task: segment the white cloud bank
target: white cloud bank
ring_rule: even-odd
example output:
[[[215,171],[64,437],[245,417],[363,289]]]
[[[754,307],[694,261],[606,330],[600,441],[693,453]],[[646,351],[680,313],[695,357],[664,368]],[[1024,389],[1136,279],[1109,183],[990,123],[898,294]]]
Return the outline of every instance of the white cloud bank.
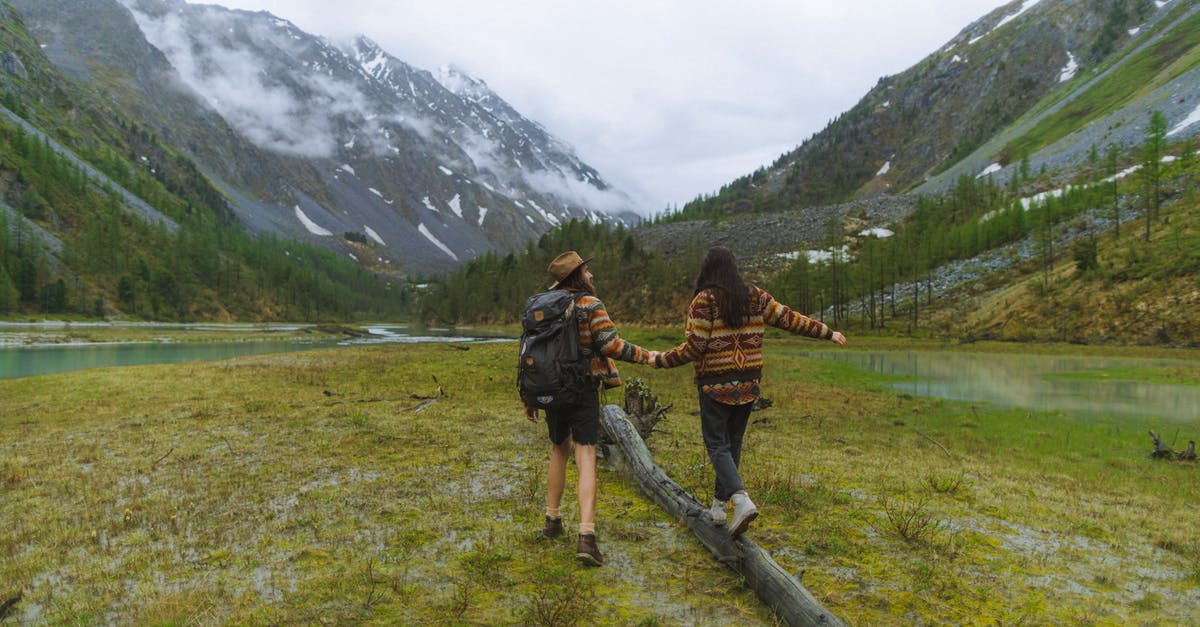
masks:
[[[292,93],[287,76],[281,76],[277,68],[268,67],[253,48],[280,48],[298,57],[300,43],[278,28],[289,24],[281,21],[270,24],[241,20],[219,10],[204,11],[205,28],[191,30],[175,10],[156,16],[137,10],[136,0],[120,0],[130,10],[148,41],[167,56],[185,85],[205,99],[224,119],[258,146],[276,152],[304,157],[331,158],[338,145],[334,128],[339,117],[351,117],[366,125],[374,135],[381,120],[369,115],[365,96],[352,84],[315,72],[306,73],[302,83],[313,91],[300,97]],[[228,35],[201,40],[214,32]],[[353,169],[345,165],[340,168],[353,175]],[[249,27],[244,38],[239,30]]]
[[[597,4],[551,0],[400,2],[385,0],[207,0],[243,9],[272,11],[307,31],[337,40],[363,33],[399,59],[426,70],[453,64],[482,79],[516,109],[574,147],[579,157],[619,189],[627,190],[654,212],[710,192],[775,160],[854,105],[883,76],[903,71],[946,43],[970,23],[1002,4],[1002,0],[862,0],[854,2],[774,2],[732,3],[709,0],[613,0]]]

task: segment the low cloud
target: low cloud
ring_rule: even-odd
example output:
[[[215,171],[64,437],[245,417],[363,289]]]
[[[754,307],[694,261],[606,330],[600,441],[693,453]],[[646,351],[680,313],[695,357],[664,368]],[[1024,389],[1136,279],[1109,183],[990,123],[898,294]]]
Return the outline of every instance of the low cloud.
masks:
[[[354,144],[383,157],[395,152],[396,133],[402,129],[415,133],[436,149],[441,143],[440,125],[417,106],[402,105],[381,111],[355,82],[357,73],[347,79],[334,77],[320,66],[323,50],[311,48],[310,39],[286,20],[198,5],[141,4],[144,0],[120,0],[132,13],[147,40],[165,54],[186,86],[206,100],[223,118],[255,144],[269,151],[307,158],[333,158],[351,137]],[[623,193],[599,190],[590,182],[578,179],[573,171],[542,163],[513,164],[515,156],[508,147],[465,127],[452,132],[478,171],[490,173],[501,186],[512,188],[511,195],[525,189],[554,200],[555,205],[605,212],[636,211],[634,202]],[[343,42],[334,63],[356,57],[352,45]],[[340,47],[326,40],[320,40],[332,50]],[[568,155],[572,149],[564,145],[559,148]],[[449,164],[463,171],[462,164]],[[453,159],[448,152],[442,158]]]
[[[510,187],[521,181],[534,191],[557,200],[561,203],[590,211],[594,210],[609,213],[634,210],[632,200],[619,192],[602,190],[587,182],[555,168],[536,170],[514,167],[506,160],[498,156],[504,153],[506,149],[495,141],[476,133],[470,133],[460,139],[461,145],[478,170],[489,172],[498,178],[501,184]]]
[[[256,22],[237,20],[220,10],[204,10],[189,6],[189,15],[201,23],[198,29],[176,9],[156,16],[139,9],[135,0],[122,0],[131,11],[147,40],[166,55],[186,85],[202,97],[235,128],[260,147],[289,155],[324,158],[332,157],[338,145],[335,129],[337,116],[361,115],[365,98],[353,85],[314,73],[293,80],[283,69],[268,67],[252,46],[277,48],[294,57],[300,52],[297,43],[278,29]],[[252,29],[243,40],[235,36],[235,24]],[[302,97],[292,91],[298,87],[312,91]]]

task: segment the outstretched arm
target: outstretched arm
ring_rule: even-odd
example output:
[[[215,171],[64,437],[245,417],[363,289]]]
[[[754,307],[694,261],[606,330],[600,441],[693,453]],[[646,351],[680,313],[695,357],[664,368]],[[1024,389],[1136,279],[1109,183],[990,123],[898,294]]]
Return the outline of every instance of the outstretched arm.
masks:
[[[671,350],[661,354],[660,358],[655,362],[658,367],[671,368],[699,360],[707,349],[707,345],[712,335],[715,303],[711,299],[709,292],[703,292],[694,298],[689,306],[685,334],[686,339],[683,343]]]
[[[803,315],[776,300],[764,290],[759,289],[763,312],[763,318],[765,323],[790,332],[794,334],[801,335],[817,339],[826,339],[838,342],[834,337],[835,332],[841,339],[840,345],[844,345],[846,338],[823,323]]]
[[[652,363],[652,353],[646,349],[622,339],[602,303],[598,301],[596,307],[590,311],[588,322],[591,334],[593,348],[606,357],[631,363],[644,364]]]

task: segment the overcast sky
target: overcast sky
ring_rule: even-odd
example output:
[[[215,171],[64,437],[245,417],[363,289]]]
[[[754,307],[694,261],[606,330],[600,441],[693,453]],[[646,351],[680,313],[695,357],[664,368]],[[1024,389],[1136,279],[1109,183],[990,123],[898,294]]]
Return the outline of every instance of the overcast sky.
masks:
[[[612,0],[584,2],[564,0],[206,0],[227,7],[271,12],[308,32],[336,40],[363,33],[402,61],[429,71],[451,63],[484,82],[522,113],[574,147],[581,159],[643,203],[642,210],[653,214],[668,206],[679,206],[770,163],[854,105],[883,76],[899,73],[939,48],[966,26],[1002,4],[1004,0],[754,0],[739,2],[708,0]]]

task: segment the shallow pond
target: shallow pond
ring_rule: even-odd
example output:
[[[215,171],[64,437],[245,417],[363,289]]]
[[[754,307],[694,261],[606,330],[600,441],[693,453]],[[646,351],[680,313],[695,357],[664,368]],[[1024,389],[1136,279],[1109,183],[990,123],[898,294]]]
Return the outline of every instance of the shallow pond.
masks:
[[[1200,362],[1160,359],[1107,358],[1020,354],[917,351],[804,351],[807,356],[849,363],[868,371],[903,378],[891,386],[914,395],[987,403],[1002,407],[1060,410],[1075,415],[1115,416],[1153,418],[1183,422],[1200,422],[1200,386],[1153,383],[1103,378],[1103,371],[1114,369],[1170,367],[1200,368]]]
[[[391,343],[495,341],[502,338],[479,333],[473,330],[413,329],[400,325],[378,325],[366,327],[370,335],[348,338],[325,335],[291,335],[301,331],[308,325],[184,324],[139,323],[116,325],[101,323],[50,323],[0,323],[0,378],[13,378],[55,373],[86,368],[218,360],[241,356],[368,344]],[[148,339],[133,341],[79,341],[70,339],[69,335],[84,330],[100,337],[112,330],[148,332]],[[188,341],[188,333],[205,333],[205,341]],[[260,336],[272,333],[288,336],[275,338]],[[162,331],[163,337],[153,337],[155,331]],[[252,339],[245,337],[252,334],[260,335]]]

